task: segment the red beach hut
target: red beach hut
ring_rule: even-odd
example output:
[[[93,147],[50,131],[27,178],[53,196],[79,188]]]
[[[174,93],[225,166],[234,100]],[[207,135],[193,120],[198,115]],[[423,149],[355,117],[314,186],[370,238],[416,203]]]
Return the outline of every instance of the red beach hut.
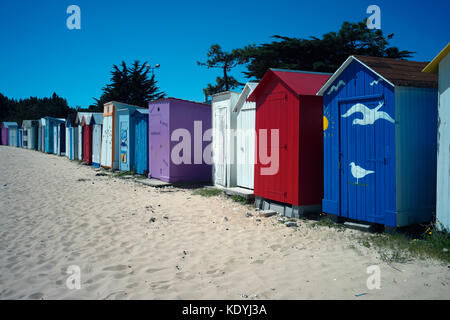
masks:
[[[265,210],[270,209],[289,217],[298,217],[306,212],[320,211],[323,197],[323,102],[322,97],[316,96],[317,92],[329,78],[330,74],[285,70],[270,69],[247,100],[256,103],[256,154],[254,190],[256,206]]]
[[[93,132],[95,124],[101,124],[103,120],[103,113],[93,113],[91,114],[87,114],[82,117],[81,125],[82,129],[83,139],[83,162],[87,163],[88,165],[92,165],[93,153]]]
[[[84,116],[81,125],[83,132],[83,162],[87,163],[89,165],[93,164],[92,163],[92,139],[93,125],[91,124],[92,118],[91,116]]]

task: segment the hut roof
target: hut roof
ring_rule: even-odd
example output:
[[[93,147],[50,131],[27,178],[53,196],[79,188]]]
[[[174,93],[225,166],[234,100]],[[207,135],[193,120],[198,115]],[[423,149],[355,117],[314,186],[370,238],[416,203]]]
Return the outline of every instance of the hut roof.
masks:
[[[349,57],[332,76],[320,89],[317,93],[317,95],[323,95],[325,92],[351,63],[355,61],[361,64],[373,72],[392,86],[419,87],[426,87],[437,88],[437,75],[424,73],[422,71],[426,66],[428,62],[420,62],[394,59],[390,58],[363,56],[355,55]]]
[[[7,128],[14,127],[18,127],[18,124],[15,122],[3,122],[2,125]]]
[[[296,94],[299,95],[315,95],[322,85],[330,78],[331,74],[311,72],[304,71],[290,70],[273,69],[269,69],[247,100],[251,102],[255,102],[257,97],[266,85],[267,82],[274,77],[278,78]]]
[[[434,73],[438,73],[439,65],[439,64],[450,52],[450,43],[448,43],[446,47],[423,69],[423,72]]]

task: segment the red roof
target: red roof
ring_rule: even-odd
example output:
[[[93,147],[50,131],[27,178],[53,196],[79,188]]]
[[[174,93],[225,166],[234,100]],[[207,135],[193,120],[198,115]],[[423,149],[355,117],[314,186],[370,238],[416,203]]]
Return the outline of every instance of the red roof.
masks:
[[[255,102],[257,97],[263,89],[266,83],[270,79],[274,76],[278,78],[295,93],[298,95],[315,95],[318,91],[327,81],[331,76],[331,74],[309,72],[303,71],[284,70],[274,69],[269,69],[262,79],[259,84],[248,98],[248,101]]]

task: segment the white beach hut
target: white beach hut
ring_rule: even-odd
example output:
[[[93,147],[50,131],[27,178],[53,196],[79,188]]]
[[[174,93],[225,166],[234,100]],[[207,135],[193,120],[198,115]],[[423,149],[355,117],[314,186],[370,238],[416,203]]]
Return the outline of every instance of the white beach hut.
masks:
[[[436,194],[437,198],[436,213],[436,220],[438,228],[450,231],[450,42],[423,71],[433,73],[438,73],[439,100],[438,111],[438,140],[437,171],[437,187]]]
[[[87,118],[90,117],[91,113],[82,112],[78,112],[77,115],[76,121],[76,125],[78,129],[76,133],[77,135],[77,152],[76,159],[79,160],[83,160],[83,127],[81,126],[82,120],[83,122],[83,117]]]
[[[236,152],[237,156],[236,177],[236,186],[249,189],[254,189],[254,176],[255,154],[255,129],[256,107],[255,102],[248,102],[247,99],[259,83],[253,82],[248,82],[245,86],[234,108],[233,112],[237,114],[236,124],[237,134]]]
[[[236,151],[236,143],[235,132],[237,121],[237,113],[233,110],[239,98],[239,93],[230,91],[214,94],[212,100],[212,104],[213,154],[213,182],[216,186],[228,188],[236,186]]]
[[[92,144],[93,151],[92,152],[92,162],[94,167],[100,167],[101,150],[102,134],[103,120],[103,116],[102,114],[102,119],[100,123],[95,123],[93,127]]]

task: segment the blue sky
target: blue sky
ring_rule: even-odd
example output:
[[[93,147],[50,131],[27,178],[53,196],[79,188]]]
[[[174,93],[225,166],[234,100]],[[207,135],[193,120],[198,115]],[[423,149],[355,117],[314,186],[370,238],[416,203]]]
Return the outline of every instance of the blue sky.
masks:
[[[322,36],[325,32],[338,31],[343,21],[359,21],[368,16],[365,11],[369,5],[375,4],[381,7],[381,26],[385,34],[396,33],[391,45],[417,53],[412,60],[429,61],[449,42],[448,19],[450,4],[448,0],[411,1],[399,0],[340,0],[305,1],[301,0],[186,1],[120,0],[1,0],[0,5],[0,92],[9,97],[18,98],[50,96],[53,92],[68,99],[70,107],[80,106],[86,107],[93,102],[93,97],[99,97],[103,86],[109,82],[112,65],[137,60],[161,64],[161,69],[156,72],[160,87],[170,96],[203,102],[202,89],[220,74],[217,70],[210,70],[197,66],[196,62],[204,59],[211,44],[218,43],[226,50],[241,47],[248,44],[258,44],[271,41],[271,36],[275,34],[294,37]],[[81,8],[81,30],[68,30],[66,26],[66,8],[73,3]],[[241,82],[246,80],[238,71],[233,73]]]

